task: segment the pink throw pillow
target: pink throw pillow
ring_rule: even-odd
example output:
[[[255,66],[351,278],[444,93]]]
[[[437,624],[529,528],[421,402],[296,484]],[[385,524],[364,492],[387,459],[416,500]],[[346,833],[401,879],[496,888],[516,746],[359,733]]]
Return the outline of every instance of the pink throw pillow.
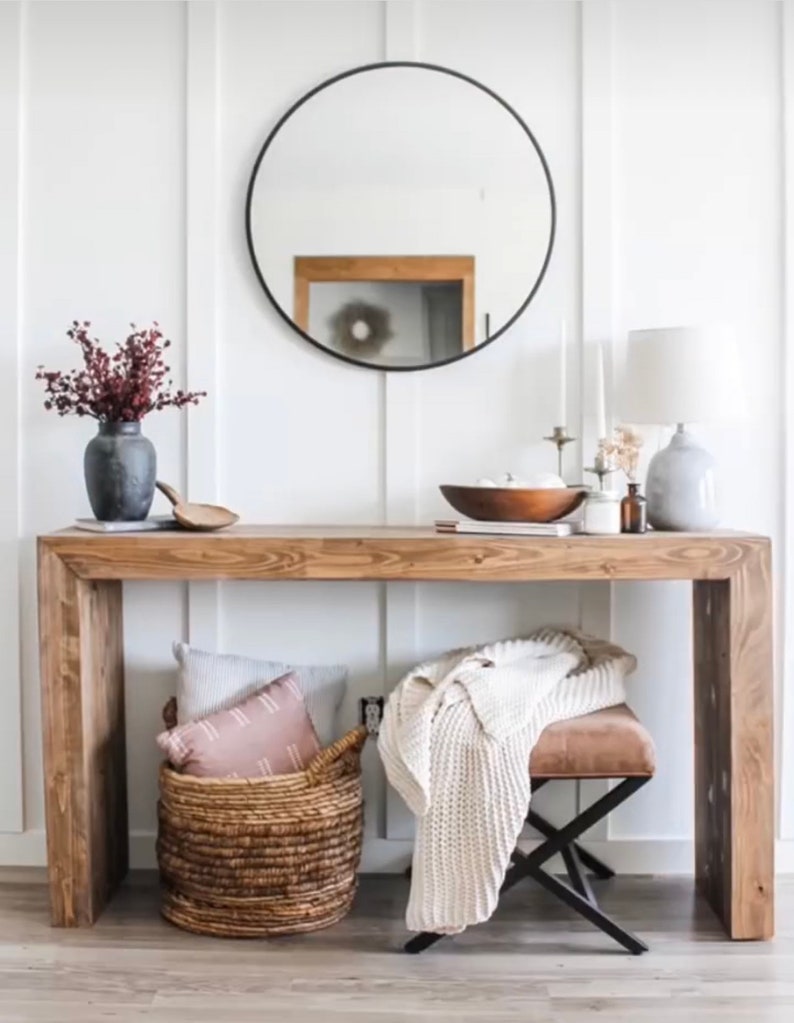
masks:
[[[235,778],[250,778],[298,772],[305,769],[320,749],[320,744],[306,709],[302,693],[294,673],[288,673],[275,680],[232,708],[218,712],[199,720],[182,724],[157,736],[157,743],[172,765],[182,769],[184,773],[204,777]]]

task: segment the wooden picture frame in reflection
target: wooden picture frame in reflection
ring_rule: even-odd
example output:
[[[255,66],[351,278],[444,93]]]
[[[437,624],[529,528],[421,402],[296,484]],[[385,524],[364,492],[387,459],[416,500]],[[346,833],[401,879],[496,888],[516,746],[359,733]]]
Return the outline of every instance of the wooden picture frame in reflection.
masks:
[[[384,255],[380,256],[296,256],[294,260],[294,295],[293,318],[295,324],[305,333],[310,334],[312,285],[333,283],[366,284],[377,283],[412,284],[438,286],[438,299],[443,297],[447,304],[451,300],[459,306],[455,311],[460,323],[459,344],[462,352],[475,348],[475,257],[470,255],[414,255],[410,256]],[[362,297],[351,292],[349,296],[350,302],[360,301]]]

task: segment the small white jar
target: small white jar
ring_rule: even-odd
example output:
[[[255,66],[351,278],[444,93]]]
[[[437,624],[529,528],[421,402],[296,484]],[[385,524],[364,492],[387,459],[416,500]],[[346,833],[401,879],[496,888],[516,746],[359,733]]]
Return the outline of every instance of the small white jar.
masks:
[[[592,535],[613,535],[621,533],[621,520],[620,497],[617,492],[607,490],[590,492],[585,501],[583,513],[583,532]]]

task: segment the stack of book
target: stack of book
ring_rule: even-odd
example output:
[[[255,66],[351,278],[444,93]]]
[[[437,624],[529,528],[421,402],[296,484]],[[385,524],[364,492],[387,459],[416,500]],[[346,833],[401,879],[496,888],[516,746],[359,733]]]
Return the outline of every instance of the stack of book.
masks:
[[[570,522],[515,522],[464,520],[436,520],[435,525],[436,531],[442,533],[505,534],[514,535],[566,537],[580,531],[578,525]]]

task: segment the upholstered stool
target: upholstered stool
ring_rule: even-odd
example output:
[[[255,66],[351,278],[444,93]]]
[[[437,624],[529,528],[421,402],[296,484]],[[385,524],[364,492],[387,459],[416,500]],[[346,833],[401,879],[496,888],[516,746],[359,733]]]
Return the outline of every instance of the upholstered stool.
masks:
[[[634,955],[647,951],[647,945],[617,923],[600,909],[585,871],[601,878],[613,877],[614,872],[577,842],[578,837],[649,781],[655,772],[655,749],[650,735],[626,704],[554,724],[545,729],[532,752],[529,765],[533,793],[553,780],[620,779],[617,784],[563,827],[558,829],[530,807],[526,821],[547,839],[529,854],[516,849],[502,887],[503,892],[529,876],[604,931]],[[444,936],[423,931],[405,944],[405,952],[419,953]],[[547,872],[542,866],[558,852],[562,856],[570,884]]]

